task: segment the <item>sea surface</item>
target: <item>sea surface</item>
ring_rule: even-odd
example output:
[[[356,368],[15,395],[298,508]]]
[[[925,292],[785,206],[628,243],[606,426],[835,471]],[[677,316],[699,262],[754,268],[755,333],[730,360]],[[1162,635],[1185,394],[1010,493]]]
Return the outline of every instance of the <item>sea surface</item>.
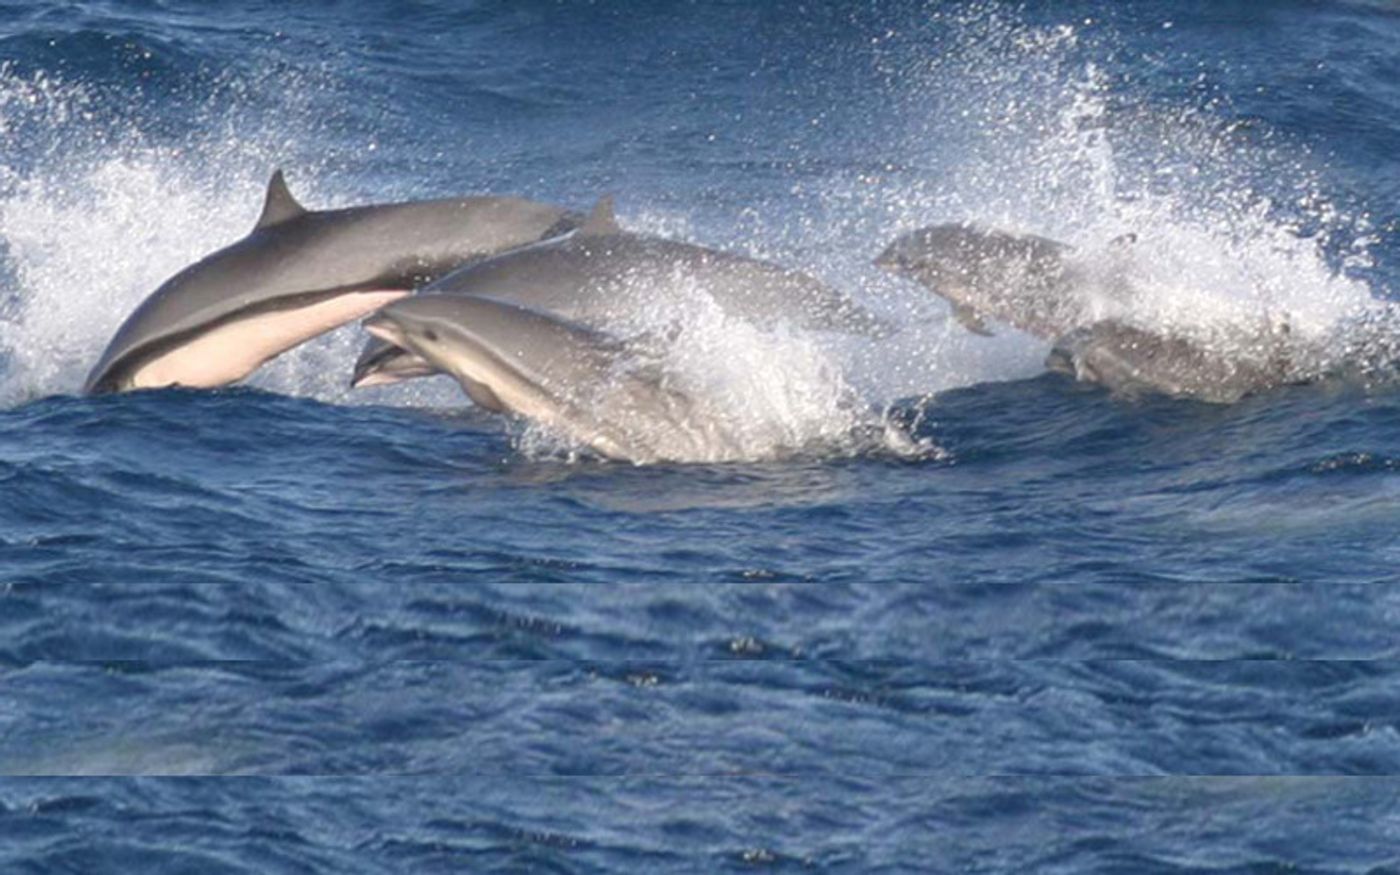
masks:
[[[691,2],[0,0],[0,813],[0,870],[7,873],[852,872],[1384,873],[1400,871],[1400,386],[1391,373],[1276,389],[1227,405],[1110,393],[1043,370],[1046,343],[1008,329],[984,338],[965,331],[935,296],[870,264],[894,235],[930,223],[968,220],[1056,238],[1089,252],[1131,233],[1135,276],[1161,326],[1203,331],[1275,318],[1320,333],[1373,300],[1400,299],[1400,6],[1387,0],[1138,2]],[[670,363],[726,400],[745,451],[724,465],[607,462],[529,427],[475,410],[447,378],[352,392],[347,377],[364,335],[351,325],[276,360],[239,388],[81,397],[82,379],[126,314],[167,276],[250,229],[274,168],[311,208],[493,191],[586,208],[611,193],[623,225],[799,266],[845,291],[901,329],[877,341],[697,320]]]

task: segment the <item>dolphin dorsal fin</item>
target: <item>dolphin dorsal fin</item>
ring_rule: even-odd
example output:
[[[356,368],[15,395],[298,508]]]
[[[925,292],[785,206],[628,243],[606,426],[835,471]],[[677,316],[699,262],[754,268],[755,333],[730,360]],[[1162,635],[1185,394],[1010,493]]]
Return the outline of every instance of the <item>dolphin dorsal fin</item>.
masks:
[[[278,225],[301,216],[308,212],[292,195],[286,183],[282,169],[277,169],[273,174],[268,185],[263,209],[254,230],[259,230]]]
[[[579,229],[578,234],[582,236],[598,236],[619,233],[621,229],[616,220],[614,212],[614,198],[610,195],[603,195],[597,202],[584,223]]]

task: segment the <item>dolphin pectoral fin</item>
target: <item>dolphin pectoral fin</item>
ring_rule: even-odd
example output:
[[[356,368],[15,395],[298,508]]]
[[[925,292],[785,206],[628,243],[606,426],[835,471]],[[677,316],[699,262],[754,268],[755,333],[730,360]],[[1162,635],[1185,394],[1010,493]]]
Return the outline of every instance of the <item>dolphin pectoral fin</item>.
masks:
[[[585,222],[578,230],[579,236],[599,236],[620,233],[621,229],[616,220],[614,210],[614,198],[610,195],[603,195],[597,202]]]
[[[968,330],[977,335],[989,337],[994,336],[994,332],[988,327],[980,315],[971,307],[965,304],[952,304],[952,313],[956,320]]]
[[[269,182],[261,215],[253,230],[261,230],[276,226],[304,215],[308,212],[292,195],[286,183],[282,170],[278,169],[273,174]]]
[[[510,411],[490,386],[485,383],[460,376],[459,381],[464,391],[473,403],[482,408],[494,413],[506,413]]]

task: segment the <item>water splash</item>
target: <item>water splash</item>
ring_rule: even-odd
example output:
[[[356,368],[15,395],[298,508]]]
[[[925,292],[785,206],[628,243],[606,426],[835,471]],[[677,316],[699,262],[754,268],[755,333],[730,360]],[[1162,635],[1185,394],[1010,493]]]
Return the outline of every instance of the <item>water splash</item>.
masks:
[[[1375,237],[1367,216],[1349,214],[1328,198],[1325,168],[1312,154],[1248,120],[1232,119],[1206,82],[1196,103],[1157,99],[1130,76],[1111,30],[1081,21],[1037,25],[993,2],[934,10],[903,39],[893,30],[875,40],[872,59],[901,112],[890,118],[828,117],[822,129],[853,157],[824,176],[795,179],[789,201],[746,206],[727,229],[695,228],[686,214],[644,203],[630,205],[632,226],[736,249],[802,267],[855,295],[904,330],[876,342],[724,323],[700,312],[666,352],[668,368],[727,424],[741,456],[760,458],[822,445],[829,452],[869,452],[878,412],[896,400],[978,382],[1026,377],[1040,371],[1046,345],[1009,333],[987,340],[946,321],[941,303],[928,293],[875,271],[868,262],[896,233],[933,222],[970,219],[1072,242],[1086,271],[1125,280],[1134,292],[1116,313],[1140,325],[1186,334],[1244,356],[1237,338],[1284,321],[1295,335],[1344,359],[1370,353],[1388,321],[1376,316],[1371,290],[1351,272],[1367,265]],[[0,226],[6,286],[0,297],[0,403],[75,390],[116,326],[149,291],[182,266],[244,234],[255,218],[268,170],[298,155],[293,187],[314,207],[358,200],[306,158],[344,137],[310,123],[328,85],[314,78],[277,92],[297,105],[266,107],[256,73],[232,73],[182,136],[154,136],[142,120],[117,123],[89,87],[0,66],[0,139],[12,160],[0,159]],[[352,325],[289,353],[255,374],[254,386],[336,402],[444,406],[461,403],[455,386],[443,379],[350,393],[345,380],[363,336]],[[1139,238],[1128,253],[1107,244],[1127,232]],[[411,179],[382,198],[415,190]]]
[[[1301,144],[1286,142],[1259,122],[1230,118],[1225,101],[1200,74],[1190,90],[1202,96],[1197,104],[1165,103],[1127,71],[1154,68],[1153,59],[1128,58],[1112,31],[1091,20],[1030,25],[997,4],[974,4],[932,14],[929,27],[945,36],[943,53],[895,52],[881,59],[892,86],[906,90],[907,133],[892,171],[834,185],[830,196],[869,207],[881,200],[888,235],[938,222],[965,221],[1039,234],[1075,245],[1075,271],[1102,286],[1090,315],[1190,339],[1226,359],[1248,359],[1270,353],[1271,335],[1284,325],[1303,379],[1340,366],[1361,346],[1385,343],[1372,290],[1353,273],[1370,265],[1369,246],[1375,242],[1370,216],[1344,211],[1328,197],[1325,166]],[[1127,248],[1110,243],[1126,234],[1138,241]],[[1022,338],[1027,347],[1043,353],[1044,343]]]
[[[124,318],[162,281],[198,258],[243,236],[256,220],[270,168],[301,154],[301,131],[264,117],[242,102],[256,85],[232,77],[215,89],[185,138],[174,140],[148,129],[155,124],[132,105],[116,110],[91,87],[41,72],[28,74],[0,65],[0,226],[3,286],[0,303],[0,404],[42,395],[78,391],[89,368]],[[321,198],[317,163],[307,162],[293,176],[298,190]],[[304,81],[305,89],[288,88],[289,100],[308,100],[318,92],[314,82]]]
[[[674,448],[663,455],[664,460],[707,463],[880,453],[906,458],[941,458],[941,451],[932,442],[917,440],[892,419],[880,415],[846,379],[844,365],[830,337],[786,324],[757,325],[724,312],[701,280],[678,270],[669,280],[622,297],[648,302],[609,321],[615,334],[625,337],[630,353],[625,366],[645,369],[663,388],[685,400],[666,429],[686,439],[667,442]],[[534,458],[569,458],[573,449],[544,427],[530,426],[520,434],[516,446]],[[616,387],[592,387],[604,394]]]

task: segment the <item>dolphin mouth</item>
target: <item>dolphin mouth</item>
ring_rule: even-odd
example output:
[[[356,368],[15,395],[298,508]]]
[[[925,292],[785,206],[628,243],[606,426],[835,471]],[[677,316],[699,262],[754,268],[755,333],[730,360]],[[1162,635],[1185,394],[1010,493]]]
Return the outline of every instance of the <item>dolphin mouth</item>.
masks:
[[[881,252],[873,261],[874,265],[884,271],[893,273],[898,272],[902,269],[901,259],[899,255],[890,247]]]
[[[366,359],[357,363],[349,384],[352,389],[394,384],[415,378],[431,376],[440,372],[436,367],[430,364],[418,354],[403,346],[388,344]]]
[[[375,373],[361,374],[353,376],[349,386],[352,389],[356,389],[367,388],[380,385],[387,385],[399,382],[385,374],[376,372]]]
[[[396,353],[402,352],[402,347],[390,341],[391,345],[386,346],[368,358],[357,363],[349,383],[350,388],[361,388],[388,383],[397,382],[391,376],[383,372],[382,367],[394,357]],[[370,320],[365,320],[366,329]]]

